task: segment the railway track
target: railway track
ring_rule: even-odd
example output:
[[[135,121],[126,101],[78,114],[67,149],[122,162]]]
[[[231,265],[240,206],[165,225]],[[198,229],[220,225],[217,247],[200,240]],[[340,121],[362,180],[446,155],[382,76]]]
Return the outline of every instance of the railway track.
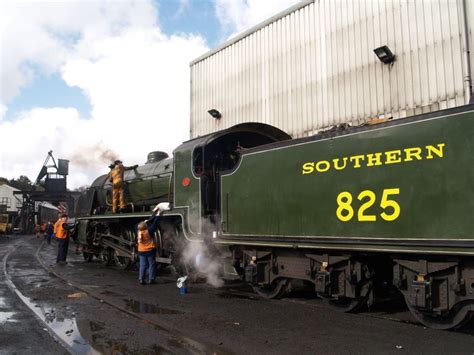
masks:
[[[50,265],[55,253],[54,247],[40,246],[33,240],[15,251],[13,245],[4,259],[6,273],[15,286],[23,292],[27,302],[31,300],[33,286],[25,287],[22,277],[28,273],[40,291],[49,285],[57,289],[64,288],[65,304],[57,303],[58,312],[64,304],[73,306],[72,311],[78,311],[78,321],[91,314],[84,303],[95,304],[95,311],[105,313],[102,320],[113,327],[107,329],[107,339],[115,340],[124,334],[121,329],[114,330],[113,326],[119,322],[127,323],[125,342],[135,338],[146,328],[158,344],[166,344],[164,349],[160,348],[158,352],[169,353],[228,353],[227,348],[238,353],[252,349],[265,352],[288,353],[297,343],[299,349],[305,349],[311,352],[339,350],[345,352],[351,349],[383,349],[387,351],[399,351],[394,345],[402,344],[404,349],[414,351],[419,347],[415,338],[428,336],[437,343],[428,345],[427,350],[449,345],[452,350],[463,350],[474,344],[473,332],[443,332],[427,329],[413,320],[407,319],[410,315],[406,309],[395,303],[375,303],[371,311],[349,315],[328,309],[322,300],[316,298],[309,292],[294,291],[287,297],[280,300],[262,299],[247,286],[239,282],[229,283],[217,290],[202,283],[189,284],[189,296],[179,297],[174,279],[165,275],[160,276],[158,285],[141,287],[135,284],[136,276],[134,271],[122,272],[104,267],[97,263],[84,263],[80,257],[71,255],[69,265],[61,267]],[[78,324],[73,333],[82,333],[87,340],[78,339],[84,347],[91,338],[84,324]],[[132,309],[143,305],[159,308],[160,312]],[[80,299],[68,301],[67,296],[75,293],[85,295]],[[89,344],[103,353],[112,353],[109,348],[106,352],[94,343]],[[282,330],[291,341],[281,343]],[[69,352],[76,353],[77,343],[67,348]],[[378,339],[364,337],[378,331]],[[158,338],[172,340],[172,347]],[[118,349],[124,353],[134,352],[129,349]],[[340,343],[341,336],[348,341]],[[161,313],[162,310],[175,313]],[[361,345],[361,336],[365,344]]]
[[[126,309],[120,305],[96,293],[92,292],[85,287],[76,283],[70,281],[50,267],[42,260],[39,254],[44,245],[44,241],[35,252],[35,257],[38,265],[48,273],[52,275],[71,288],[88,296],[102,305],[104,304],[110,307],[115,311],[138,320],[141,324],[151,328],[171,340],[167,343],[175,346],[159,350],[171,353],[211,354],[230,354],[231,352],[203,342],[195,340],[175,330],[172,330],[146,317]],[[16,249],[14,244],[2,259],[5,279],[8,286],[32,312],[48,331],[51,336],[63,346],[66,350],[72,354],[82,353],[93,354],[99,353],[83,338],[79,340],[73,338],[69,338],[70,333],[65,336],[62,333],[64,329],[58,329],[52,325],[42,313],[42,308],[23,294],[14,282],[8,270],[8,265],[9,259],[14,253]],[[75,333],[80,333],[75,324],[71,324],[71,330]]]

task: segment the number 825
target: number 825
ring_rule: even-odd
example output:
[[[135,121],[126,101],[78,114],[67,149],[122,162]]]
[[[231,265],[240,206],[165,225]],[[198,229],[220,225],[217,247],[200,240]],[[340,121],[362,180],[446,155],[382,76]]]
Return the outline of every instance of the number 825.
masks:
[[[395,221],[399,216],[401,211],[400,206],[395,200],[388,198],[391,196],[400,194],[400,188],[391,188],[389,189],[384,189],[380,203],[380,207],[385,211],[380,214],[381,218],[386,221]],[[367,214],[366,212],[376,201],[376,194],[370,190],[361,191],[357,197],[358,201],[364,201],[357,212],[357,220],[361,222],[374,222],[377,220],[377,216],[372,214]],[[344,222],[348,222],[353,218],[355,213],[352,205],[353,197],[350,192],[345,191],[338,194],[337,199],[337,206],[336,215],[338,219]],[[391,213],[386,213],[387,208]]]

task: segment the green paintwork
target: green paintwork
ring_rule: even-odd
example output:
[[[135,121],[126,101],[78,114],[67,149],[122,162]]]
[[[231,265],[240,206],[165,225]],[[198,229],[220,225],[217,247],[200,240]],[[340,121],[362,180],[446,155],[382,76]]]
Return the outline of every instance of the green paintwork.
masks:
[[[243,132],[252,133],[257,133],[268,140],[275,141],[281,141],[291,139],[289,135],[282,131],[272,126],[265,124],[252,122],[248,122],[230,127],[224,130],[216,132],[187,141],[175,149],[173,153],[174,161],[174,206],[173,211],[178,214],[184,216],[183,226],[187,235],[199,238],[204,236],[201,235],[203,223],[209,226],[209,221],[202,222],[207,217],[203,215],[203,211],[200,191],[202,182],[200,177],[192,172],[193,154],[204,159],[206,148],[211,143],[223,137],[230,136],[234,133],[239,133]],[[182,181],[186,178],[190,179],[190,184],[187,186],[183,186]],[[203,160],[200,160],[201,168],[205,165]]]
[[[78,232],[78,240],[82,245],[86,245],[87,243],[87,239],[86,232],[87,234],[88,221],[86,220],[81,220],[79,221]]]
[[[192,153],[198,142],[198,140],[185,143],[179,147],[173,152],[174,160],[174,210],[181,212],[185,215],[188,222],[183,226],[190,228],[189,233],[200,233],[200,179],[194,176],[191,169]],[[183,186],[182,181],[186,178],[189,178],[191,183],[187,186]]]
[[[276,240],[287,240],[292,236],[308,237],[316,242],[319,236],[363,238],[474,239],[474,192],[473,187],[474,113],[470,111],[456,114],[412,122],[406,120],[387,127],[375,127],[367,131],[307,142],[295,141],[293,145],[256,152],[243,153],[241,164],[233,174],[221,177],[223,236],[229,238],[240,235],[257,236],[274,236]],[[302,165],[306,162],[314,162],[358,155],[402,149],[421,146],[423,159],[387,165],[355,168],[350,164],[342,171],[332,169],[324,173],[302,174]],[[401,206],[400,217],[390,223],[379,217],[383,210],[380,206],[383,189],[399,188],[401,194],[389,197]],[[357,222],[357,211],[361,204],[356,198],[362,190],[372,190],[376,195],[376,202],[364,213],[377,216],[375,222]],[[345,190],[353,195],[352,206],[356,213],[350,222],[342,222],[336,217],[337,195]],[[426,159],[425,145],[445,144],[443,158]],[[385,212],[389,214],[394,210],[389,207]]]
[[[172,185],[173,161],[171,157],[158,162],[148,163],[140,166],[134,170],[128,170],[124,172],[125,194],[126,203],[131,202],[138,206],[143,205],[150,205],[150,207],[159,200],[167,201],[169,199],[168,195],[172,189]],[[107,201],[111,204],[111,183],[107,180],[103,186],[99,183],[106,177],[101,175],[92,185],[99,187],[99,192],[102,196],[102,199],[105,199],[105,195],[108,194]]]

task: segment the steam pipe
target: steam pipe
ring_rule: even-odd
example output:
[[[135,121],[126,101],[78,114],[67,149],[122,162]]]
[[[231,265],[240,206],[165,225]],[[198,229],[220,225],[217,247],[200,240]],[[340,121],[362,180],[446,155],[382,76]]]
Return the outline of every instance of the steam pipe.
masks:
[[[463,56],[463,62],[465,70],[464,83],[465,99],[465,103],[468,104],[470,103],[472,96],[472,84],[471,73],[470,54],[469,37],[468,39],[469,32],[467,11],[466,0],[461,0],[462,31],[463,43],[464,47]]]

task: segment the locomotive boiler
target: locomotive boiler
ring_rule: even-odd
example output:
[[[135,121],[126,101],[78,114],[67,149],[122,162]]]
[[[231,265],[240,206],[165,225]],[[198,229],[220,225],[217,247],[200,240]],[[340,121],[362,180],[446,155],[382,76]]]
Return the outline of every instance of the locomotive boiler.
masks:
[[[78,237],[84,251],[84,258],[90,261],[95,255],[106,264],[114,263],[121,268],[128,268],[136,260],[135,239],[135,234],[134,230],[136,223],[149,217],[151,209],[158,203],[171,200],[173,191],[172,179],[173,161],[165,152],[156,151],[149,154],[146,163],[133,170],[127,170],[124,174],[125,195],[127,202],[125,213],[111,214],[112,188],[109,175],[105,174],[97,178],[86,192],[81,195],[78,202],[77,213],[79,222]],[[162,256],[169,256],[169,249],[163,249],[167,244],[161,241],[159,254],[163,261],[169,261],[169,258]]]
[[[474,106],[465,106],[373,125],[330,131],[307,138],[293,139],[275,127],[254,123],[244,124],[185,142],[174,150],[173,159],[160,162],[160,173],[142,177],[127,174],[126,180],[132,192],[133,184],[168,179],[168,192],[158,196],[153,189],[147,193],[136,193],[135,212],[113,215],[106,209],[107,186],[98,179],[85,198],[89,203],[89,214],[81,218],[82,240],[88,246],[99,245],[105,252],[104,260],[123,257],[133,258],[133,223],[147,216],[152,205],[159,200],[172,202],[172,209],[163,214],[158,243],[160,247],[160,261],[171,263],[179,253],[181,244],[209,241],[217,248],[226,252],[236,272],[263,297],[272,298],[281,297],[290,287],[293,280],[302,280],[311,285],[328,306],[344,311],[355,311],[369,304],[378,293],[397,291],[404,297],[409,309],[420,322],[433,328],[446,329],[460,326],[470,318],[474,303],[474,226],[472,211],[474,207],[473,166]]]

